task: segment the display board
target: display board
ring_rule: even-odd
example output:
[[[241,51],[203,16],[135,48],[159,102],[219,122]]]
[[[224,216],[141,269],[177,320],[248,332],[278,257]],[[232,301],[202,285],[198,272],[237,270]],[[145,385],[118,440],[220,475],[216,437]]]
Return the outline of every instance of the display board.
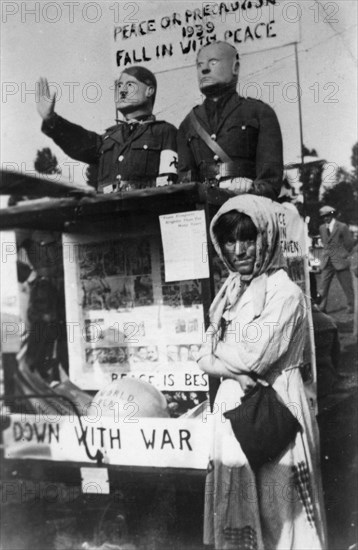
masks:
[[[208,391],[208,379],[199,369],[195,361],[202,339],[204,328],[204,315],[201,279],[189,279],[166,282],[164,256],[159,232],[154,234],[137,235],[118,238],[113,234],[96,237],[63,235],[67,322],[71,380],[80,387],[87,390],[99,390],[112,381],[125,376],[134,376],[149,382],[163,391]]]

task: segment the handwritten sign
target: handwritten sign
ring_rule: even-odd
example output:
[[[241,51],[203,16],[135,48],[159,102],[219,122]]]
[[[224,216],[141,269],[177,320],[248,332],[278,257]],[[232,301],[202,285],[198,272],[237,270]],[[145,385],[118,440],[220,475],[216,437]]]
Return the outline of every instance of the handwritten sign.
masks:
[[[173,366],[170,370],[152,371],[148,371],[148,369],[138,370],[134,370],[127,373],[113,373],[110,380],[115,380],[124,378],[128,376],[145,381],[153,385],[161,391],[209,391],[208,376],[204,373],[194,364],[191,368],[186,368],[181,365]]]
[[[316,362],[314,340],[314,333],[311,307],[308,256],[308,235],[307,226],[303,220],[299,215],[296,208],[289,204],[280,205],[276,202],[275,207],[276,211],[275,213],[280,233],[280,241],[283,252],[287,262],[289,275],[294,282],[299,285],[303,292],[305,297],[305,303],[308,319],[308,323],[304,355],[305,366],[310,368],[311,375],[310,380],[306,382],[305,389],[311,403],[317,405],[316,398]]]
[[[238,48],[241,54],[245,54],[274,48],[299,41],[299,22],[301,15],[299,4],[287,1],[267,0],[241,0],[233,2],[157,2],[155,11],[152,3],[141,2],[134,4],[138,9],[127,21],[116,24],[113,30],[113,64],[116,72],[134,64],[144,65],[154,71],[160,72],[194,64],[197,53],[201,46],[220,40],[228,41]]]
[[[159,216],[164,255],[165,269],[165,282],[183,280],[209,278],[209,270],[207,250],[207,243],[205,217],[204,211],[190,211]]]
[[[308,269],[308,245],[306,237],[307,230],[304,221],[299,215],[296,208],[290,205],[276,205],[276,212],[275,214],[280,234],[280,241],[282,250],[287,262],[290,276],[302,289],[306,294],[306,266]]]
[[[46,419],[33,415],[15,414],[10,416],[10,425],[4,432],[5,456],[10,459],[43,459],[57,461],[68,461],[91,462],[85,451],[85,441],[89,450],[94,455],[99,448],[103,454],[105,464],[136,466],[206,469],[209,455],[209,434],[207,417],[210,413],[209,408],[201,419],[162,419],[156,418],[140,419],[130,414],[124,418],[116,418],[114,410],[112,417],[103,417],[99,410],[97,416],[82,416],[83,431],[76,417],[68,416],[51,419]]]

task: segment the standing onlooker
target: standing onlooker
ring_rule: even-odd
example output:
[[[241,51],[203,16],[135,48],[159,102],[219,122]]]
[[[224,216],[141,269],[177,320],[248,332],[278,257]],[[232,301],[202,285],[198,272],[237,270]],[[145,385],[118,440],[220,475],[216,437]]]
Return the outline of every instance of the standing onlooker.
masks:
[[[272,201],[253,195],[242,195],[228,200],[220,209],[211,223],[210,234],[215,250],[229,271],[229,276],[212,303],[210,310],[210,325],[198,359],[199,367],[210,375],[221,379],[211,418],[211,453],[206,483],[204,513],[204,543],[221,550],[246,549],[294,550],[326,548],[324,537],[324,516],[319,468],[319,449],[317,425],[306,398],[301,372],[304,363],[303,354],[307,322],[305,299],[301,290],[288,276],[286,262],[281,251],[279,227]],[[277,456],[259,466],[251,463],[244,452],[224,414],[249,397],[257,385],[270,383],[284,404],[296,406],[296,415],[301,427],[300,431],[286,448]],[[238,415],[238,422],[250,429],[248,418]]]
[[[353,314],[354,308],[354,293],[350,268],[349,255],[353,248],[354,242],[347,225],[336,220],[336,212],[334,208],[327,205],[321,208],[319,212],[324,222],[320,227],[320,235],[322,240],[323,246],[321,285],[320,293],[322,297],[320,306],[322,311],[326,311],[329,288],[335,273],[346,296],[347,300],[348,312]]]

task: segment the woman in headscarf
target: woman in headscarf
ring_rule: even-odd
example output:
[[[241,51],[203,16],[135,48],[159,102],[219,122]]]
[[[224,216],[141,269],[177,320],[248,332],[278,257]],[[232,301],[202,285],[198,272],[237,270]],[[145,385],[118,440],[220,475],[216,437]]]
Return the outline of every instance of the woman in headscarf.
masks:
[[[302,291],[287,275],[286,264],[282,254],[276,216],[277,208],[271,200],[251,195],[241,195],[226,202],[214,218],[210,227],[212,241],[218,254],[229,270],[229,276],[214,300],[210,310],[210,325],[198,359],[200,367],[209,375],[221,378],[211,418],[213,441],[206,485],[204,521],[204,543],[223,550],[318,550],[324,548],[324,522],[320,481],[318,435],[315,420],[307,402],[300,372],[306,327],[306,305]],[[272,385],[278,395],[300,422],[301,430],[279,457],[254,471],[251,467],[223,413],[238,406],[243,395],[258,382],[248,375],[250,372]]]

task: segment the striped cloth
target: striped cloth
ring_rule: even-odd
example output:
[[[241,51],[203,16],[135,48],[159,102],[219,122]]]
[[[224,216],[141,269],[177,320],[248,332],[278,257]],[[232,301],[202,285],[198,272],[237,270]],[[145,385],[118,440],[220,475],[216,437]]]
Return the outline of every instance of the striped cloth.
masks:
[[[300,499],[305,510],[306,516],[308,521],[311,526],[315,526],[315,512],[313,503],[311,487],[310,474],[307,464],[302,461],[295,465],[292,466],[293,476],[293,481],[298,491]]]

